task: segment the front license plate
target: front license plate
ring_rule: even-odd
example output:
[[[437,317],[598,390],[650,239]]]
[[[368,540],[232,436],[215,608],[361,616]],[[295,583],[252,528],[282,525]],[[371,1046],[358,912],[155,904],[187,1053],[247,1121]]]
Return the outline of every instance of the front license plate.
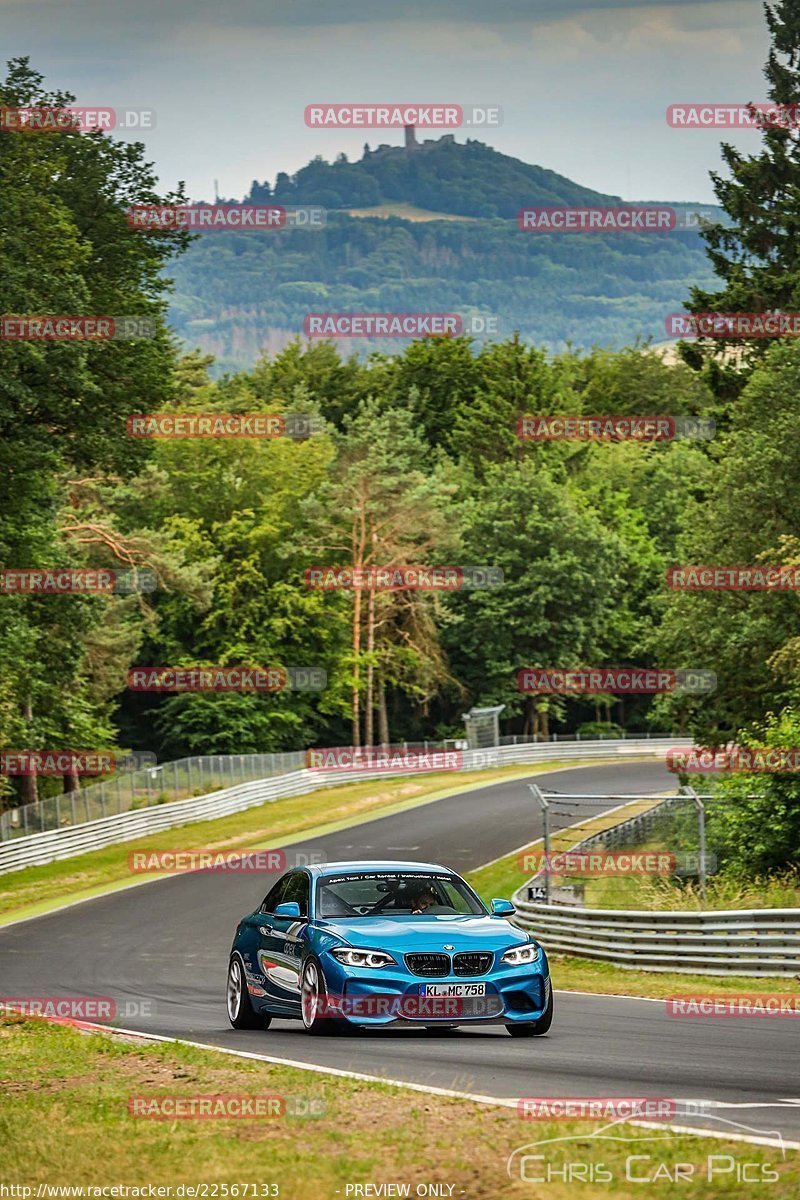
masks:
[[[486,992],[486,983],[474,983],[470,984],[464,983],[453,984],[436,984],[422,985],[421,995],[429,997],[469,997],[484,996]]]

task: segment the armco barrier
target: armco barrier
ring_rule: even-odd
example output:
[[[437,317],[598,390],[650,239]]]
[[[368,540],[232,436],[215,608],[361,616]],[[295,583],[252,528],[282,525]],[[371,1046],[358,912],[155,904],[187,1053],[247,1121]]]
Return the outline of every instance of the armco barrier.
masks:
[[[796,976],[800,971],[800,909],[777,909],[676,912],[625,910],[569,909],[516,899],[515,923],[535,934],[549,953],[564,953],[612,963],[622,967],[647,971],[750,976]]]
[[[665,911],[594,909],[530,902],[525,898],[530,879],[512,897],[517,910],[513,923],[533,933],[549,953],[562,953],[612,963],[624,968],[658,972],[695,973],[707,975],[776,976],[796,977],[800,972],[800,909]],[[573,850],[580,851],[599,844],[614,846],[630,843],[631,836],[646,835],[653,819],[685,799],[671,796],[643,814],[629,818],[577,843]]]
[[[364,779],[387,779],[387,773],[377,770],[327,773],[319,770],[302,769],[264,780],[257,780],[203,795],[118,814],[92,821],[0,842],[0,874],[71,857],[118,843],[132,840],[195,822],[212,819],[285,798],[309,793],[321,788]],[[549,760],[569,761],[595,758],[642,757],[663,757],[670,747],[690,747],[690,739],[632,739],[510,745],[462,752],[460,770],[469,771],[504,765],[530,765]]]

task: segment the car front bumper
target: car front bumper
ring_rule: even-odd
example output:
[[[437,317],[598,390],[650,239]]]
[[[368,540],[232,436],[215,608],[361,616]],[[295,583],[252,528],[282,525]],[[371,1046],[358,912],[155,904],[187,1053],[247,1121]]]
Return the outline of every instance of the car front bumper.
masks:
[[[550,997],[550,980],[544,952],[536,963],[522,966],[501,965],[480,976],[452,976],[424,978],[410,972],[403,962],[377,970],[344,966],[330,954],[323,954],[322,959],[330,1015],[357,1025],[368,1026],[403,1025],[454,1025],[480,1023],[523,1023],[538,1020],[546,1011]],[[483,995],[431,997],[426,994],[427,985],[443,988],[455,986],[471,991],[473,985],[483,986]]]

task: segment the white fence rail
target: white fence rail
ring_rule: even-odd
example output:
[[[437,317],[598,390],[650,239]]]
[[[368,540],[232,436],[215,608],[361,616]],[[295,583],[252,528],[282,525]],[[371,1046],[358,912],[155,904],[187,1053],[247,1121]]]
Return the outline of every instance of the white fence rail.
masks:
[[[304,769],[265,779],[252,781],[197,797],[155,805],[91,821],[0,842],[0,874],[75,856],[121,842],[129,841],[188,824],[224,816],[253,807],[343,783],[366,779],[387,779],[386,770],[328,771]],[[451,752],[456,771],[470,771],[506,765],[534,765],[539,762],[636,757],[663,757],[669,748],[691,746],[690,739],[628,739],[616,741],[608,740],[508,745],[480,750]],[[422,773],[403,770],[395,774]]]
[[[665,911],[593,909],[527,901],[526,894],[534,880],[529,880],[513,896],[517,911],[513,922],[535,934],[548,952],[569,954],[610,963],[629,969],[687,974],[797,977],[800,973],[800,909]],[[650,810],[623,821],[577,843],[575,850],[588,849],[597,844],[615,846],[645,837],[655,819],[681,800],[672,796]]]

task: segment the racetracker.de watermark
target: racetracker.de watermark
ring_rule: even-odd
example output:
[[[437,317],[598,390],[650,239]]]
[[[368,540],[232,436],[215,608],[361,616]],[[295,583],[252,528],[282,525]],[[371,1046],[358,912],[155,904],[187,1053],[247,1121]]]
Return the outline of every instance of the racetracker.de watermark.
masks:
[[[524,1097],[519,1099],[517,1105],[517,1116],[524,1120],[579,1120],[583,1119],[600,1120],[628,1119],[651,1120],[672,1120],[678,1111],[678,1103],[674,1098],[656,1097],[595,1096],[591,1097],[551,1096],[547,1097]]]
[[[675,590],[712,591],[792,591],[800,589],[800,566],[751,565],[729,566],[699,565],[669,567],[666,572],[666,582],[668,587]]]
[[[624,667],[620,668],[553,668],[549,669],[531,668],[521,669],[517,674],[517,690],[526,694],[570,694],[574,693],[652,694],[683,692],[693,694],[706,694],[716,690],[716,676],[713,671],[693,668],[672,670]]]
[[[307,750],[305,754],[305,766],[310,769],[332,772],[368,772],[409,773],[427,771],[460,771],[464,765],[463,751],[438,749],[423,750],[388,746],[375,748],[332,747]],[[474,751],[470,759],[471,765],[484,766],[497,764],[497,751]]]
[[[206,691],[215,692],[274,692],[286,690],[303,691],[325,690],[327,683],[327,673],[323,667],[276,667],[134,666],[129,669],[127,687],[133,691],[156,692]]]
[[[696,876],[703,870],[707,876],[718,870],[718,858],[715,852],[679,851],[672,853],[656,851],[620,851],[598,850],[584,851],[576,848],[560,853],[524,852],[517,861],[520,874],[531,881],[528,899],[535,899],[538,878],[544,876],[571,878],[602,876],[652,875],[661,874],[683,877]]]
[[[180,850],[143,850],[131,851],[128,856],[128,868],[131,873],[144,873],[161,872],[171,874],[202,871],[240,874],[245,873],[282,873],[288,869],[324,863],[328,860],[322,851],[286,851],[282,849],[240,849],[232,850],[191,848]]]
[[[128,436],[138,438],[182,439],[203,438],[237,438],[270,439],[284,437],[302,440],[319,431],[322,426],[321,419],[310,414],[269,414],[265,413],[245,414],[216,412],[208,413],[172,413],[130,414],[125,421]]]
[[[398,102],[344,103],[323,102],[306,105],[304,112],[304,123],[311,128],[395,128],[414,127],[422,132],[428,129],[482,126],[490,127],[502,125],[503,111],[499,105],[476,104],[463,106],[455,103],[402,103]]]
[[[675,773],[727,773],[738,772],[761,773],[794,773],[800,770],[800,748],[750,747],[738,747],[730,749],[669,749],[666,753],[666,768]]]
[[[789,993],[743,993],[739,994],[678,994],[665,999],[667,1015],[674,1017],[713,1017],[730,1018],[740,1017],[763,1018],[800,1018],[800,995]]]
[[[130,1117],[171,1121],[185,1119],[260,1120],[274,1118],[319,1118],[325,1114],[326,1105],[323,1097],[311,1095],[273,1094],[262,1093],[250,1094],[204,1094],[182,1095],[159,1093],[138,1095],[129,1097],[127,1107]]]
[[[599,849],[590,851],[574,850],[559,852],[526,851],[518,857],[519,870],[523,875],[583,876],[673,875],[677,870],[677,854],[657,851],[611,851]]]
[[[328,1018],[351,1018],[356,1020],[375,1019],[388,1019],[400,1021],[450,1020],[460,1018],[490,1018],[501,1015],[504,1010],[502,998],[496,995],[450,996],[405,993],[401,994],[388,992],[367,994],[338,994],[330,993],[318,1000],[317,1015]]]
[[[59,749],[0,750],[0,774],[19,776],[67,776],[109,774],[137,770],[156,765],[156,756],[152,752],[116,753],[105,751],[80,751]]]
[[[29,106],[1,106],[0,111],[0,130],[32,133],[37,132],[109,132],[113,130],[153,130],[156,126],[156,112],[151,109],[65,106],[55,107]]]
[[[684,439],[709,439],[715,436],[716,426],[712,419],[682,416],[650,415],[630,416],[601,415],[595,416],[571,415],[545,415],[525,414],[518,419],[516,427],[517,435],[521,440],[538,442],[567,440],[588,441],[664,441]]]
[[[64,314],[6,315],[0,316],[0,340],[7,341],[121,341],[154,338],[157,328],[156,322],[151,318],[137,315],[119,316],[104,315],[78,316]]]
[[[327,223],[327,210],[318,206],[293,206],[229,204],[207,204],[195,203],[186,205],[144,204],[131,205],[125,214],[130,228],[144,232],[186,230],[196,233],[231,232],[271,232],[289,228],[323,228]]]
[[[779,312],[763,311],[746,313],[705,312],[701,313],[671,313],[665,317],[665,330],[668,337],[675,338],[707,337],[724,339],[739,338],[767,338],[800,335],[800,312]]]
[[[644,233],[678,231],[696,231],[714,220],[713,214],[709,209],[642,206],[604,206],[582,207],[558,206],[538,206],[520,209],[517,215],[517,224],[520,229],[531,232],[552,233],[618,232]]]
[[[367,313],[345,312],[316,312],[305,315],[303,323],[303,332],[310,338],[363,338],[384,337],[417,338],[432,336],[447,336],[496,334],[500,331],[498,316],[476,314],[464,316],[458,313],[434,312],[373,312]]]
[[[356,567],[328,565],[308,567],[303,574],[306,588],[330,591],[337,590],[398,591],[404,590],[421,591],[447,591],[491,589],[501,587],[504,581],[503,569],[490,566],[406,566]]]
[[[0,1015],[13,1015],[77,1021],[107,1021],[113,1019],[117,1013],[116,1001],[110,997],[69,997],[61,995],[41,995],[39,996],[0,996]]]
[[[36,595],[73,594],[128,594],[134,592],[151,592],[156,589],[157,580],[154,572],[147,568],[135,568],[122,571],[102,569],[75,568],[28,568],[6,569],[0,571],[0,594],[32,594]]]
[[[783,104],[764,101],[760,102],[709,103],[699,102],[688,102],[672,104],[666,109],[666,121],[670,127],[691,129],[748,128],[761,129],[771,127],[793,128],[800,125],[800,104]]]

